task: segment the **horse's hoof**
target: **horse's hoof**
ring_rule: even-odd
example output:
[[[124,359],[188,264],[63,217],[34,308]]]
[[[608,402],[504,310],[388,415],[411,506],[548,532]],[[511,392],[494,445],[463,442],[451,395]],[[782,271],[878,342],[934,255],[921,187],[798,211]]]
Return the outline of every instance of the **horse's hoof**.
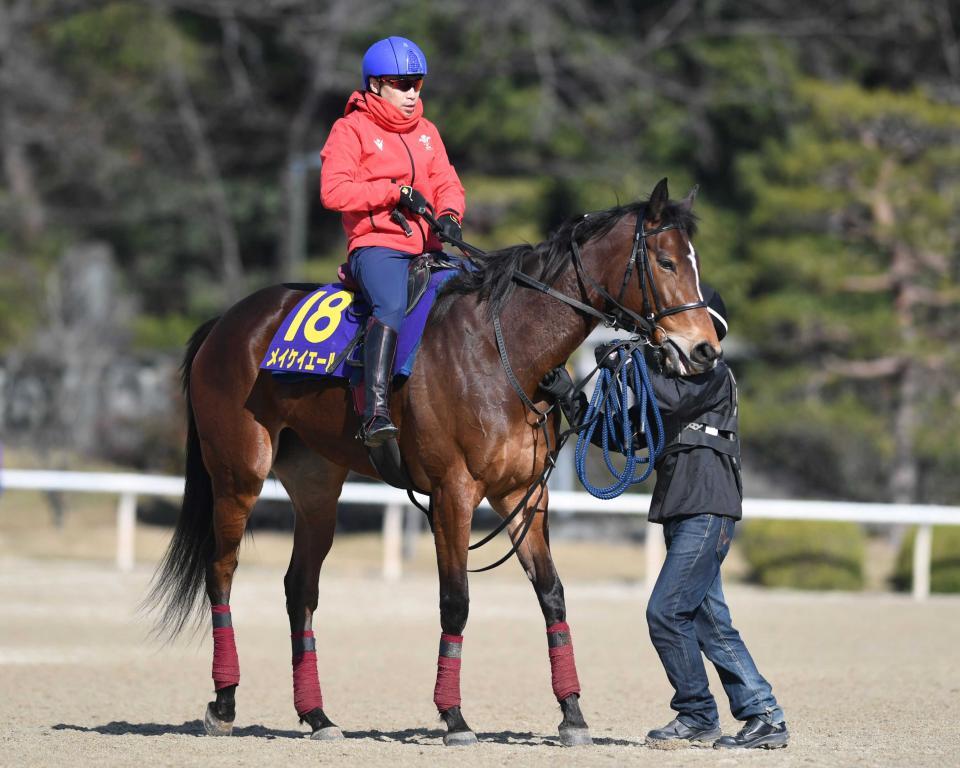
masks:
[[[221,720],[216,714],[209,703],[204,716],[204,728],[206,733],[211,736],[232,736],[233,722]]]
[[[561,744],[567,747],[578,746],[593,745],[593,741],[588,728],[580,727],[570,727],[566,728],[560,727],[559,734]]]
[[[478,743],[476,735],[471,731],[459,731],[447,733],[443,736],[443,742],[445,746],[470,746]]]
[[[309,738],[312,740],[324,741],[344,739],[344,736],[340,728],[336,726],[326,726],[313,731]]]

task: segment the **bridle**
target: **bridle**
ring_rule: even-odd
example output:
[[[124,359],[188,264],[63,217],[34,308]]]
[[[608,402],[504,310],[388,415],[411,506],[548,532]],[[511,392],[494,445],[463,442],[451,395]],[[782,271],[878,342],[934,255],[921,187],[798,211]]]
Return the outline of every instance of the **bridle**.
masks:
[[[610,311],[604,312],[562,293],[518,270],[514,271],[513,277],[517,282],[536,289],[571,306],[579,311],[597,318],[607,327],[625,331],[645,339],[649,344],[659,345],[658,336],[663,339],[667,332],[658,325],[662,318],[682,312],[705,307],[705,302],[701,300],[668,307],[664,307],[654,279],[646,239],[669,230],[682,229],[678,224],[665,224],[651,230],[645,229],[643,215],[638,213],[631,252],[626,264],[620,290],[616,299],[587,272],[583,264],[581,250],[576,238],[577,224],[571,234],[571,249],[574,266],[581,284],[587,284],[604,299]],[[640,315],[622,304],[623,298],[635,269],[643,302]],[[648,283],[653,301],[652,306],[647,291]],[[495,317],[495,326],[499,325],[499,320]],[[523,398],[528,407],[533,405]]]
[[[682,312],[704,307],[706,303],[700,300],[664,308],[654,279],[646,239],[669,230],[682,229],[676,224],[666,224],[649,231],[645,228],[643,215],[638,211],[631,252],[626,264],[620,290],[615,300],[585,269],[576,235],[577,230],[588,214],[571,231],[571,249],[573,261],[581,286],[587,283],[612,307],[611,312],[604,312],[558,291],[518,269],[514,270],[513,279],[520,283],[538,290],[582,312],[598,318],[606,327],[624,330],[654,346],[659,346],[667,336],[666,331],[658,324],[662,318]],[[513,371],[507,355],[499,315],[494,313],[493,322],[498,351],[508,380],[526,407],[538,416],[538,425],[542,425],[552,407],[544,411],[540,411],[524,391]],[[622,304],[623,298],[635,268],[643,301],[640,315]],[[653,300],[652,307],[646,289],[648,282]],[[451,241],[466,247],[466,243]],[[468,245],[469,250],[480,250]]]
[[[654,277],[645,238],[681,227],[675,224],[666,224],[651,230],[645,229],[643,215],[638,213],[631,252],[628,258],[618,296],[614,298],[585,269],[576,235],[578,224],[571,233],[571,253],[581,286],[588,283],[606,302],[611,311],[605,312],[560,292],[519,270],[514,271],[513,280],[551,296],[581,312],[596,317],[607,327],[624,330],[636,337],[636,343],[657,344],[656,337],[658,329],[666,335],[658,323],[663,317],[703,307],[706,303],[701,300],[664,308]],[[539,505],[548,479],[556,465],[555,460],[566,439],[575,428],[561,435],[556,448],[552,447],[546,419],[555,406],[540,410],[525,392],[514,372],[508,357],[498,312],[493,314],[493,323],[497,348],[506,377],[526,408],[537,416],[535,427],[543,431],[547,456],[541,476],[527,489],[526,494],[510,513],[490,532],[479,541],[469,546],[469,550],[475,550],[493,539],[522,513],[535,492],[534,509]],[[488,566],[470,571],[481,572],[497,567],[513,555],[522,543],[535,517],[535,511],[523,521],[507,554]],[[629,309],[622,302],[634,270],[636,270],[643,302],[640,315]],[[646,286],[649,281],[652,305],[647,296]],[[578,390],[591,377],[592,373],[579,385]],[[470,246],[464,250],[480,251]],[[453,242],[461,247],[468,244]]]
[[[652,343],[656,343],[655,335],[661,319],[667,316],[707,306],[703,300],[695,301],[664,308],[654,277],[646,239],[666,231],[682,229],[676,224],[665,224],[651,230],[646,229],[643,215],[638,213],[631,252],[626,265],[620,291],[615,299],[587,273],[583,265],[579,246],[576,240],[576,226],[572,234],[572,248],[575,266],[580,277],[589,281],[592,287],[613,306],[611,314],[615,322],[611,327],[623,329],[646,338]],[[635,268],[636,269],[643,303],[640,316],[623,305],[623,298]],[[653,299],[652,307],[647,292],[647,284]]]

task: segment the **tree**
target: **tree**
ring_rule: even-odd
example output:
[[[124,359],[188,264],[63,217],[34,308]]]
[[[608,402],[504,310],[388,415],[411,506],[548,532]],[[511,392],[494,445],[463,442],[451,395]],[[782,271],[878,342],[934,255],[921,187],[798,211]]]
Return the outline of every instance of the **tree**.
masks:
[[[750,287],[741,324],[758,352],[750,377],[765,384],[751,387],[752,407],[744,415],[765,455],[803,472],[826,492],[899,501],[944,500],[957,483],[941,469],[957,461],[957,448],[937,440],[937,451],[949,451],[950,457],[925,456],[924,433],[951,433],[960,427],[960,417],[951,405],[960,356],[952,337],[960,323],[960,259],[960,225],[954,216],[960,202],[960,108],[939,103],[923,92],[901,93],[808,81],[798,91],[808,108],[796,120],[784,142],[771,142],[762,152],[740,163],[743,180],[755,199],[743,242],[748,257],[742,275]],[[921,474],[935,472],[939,492]]]

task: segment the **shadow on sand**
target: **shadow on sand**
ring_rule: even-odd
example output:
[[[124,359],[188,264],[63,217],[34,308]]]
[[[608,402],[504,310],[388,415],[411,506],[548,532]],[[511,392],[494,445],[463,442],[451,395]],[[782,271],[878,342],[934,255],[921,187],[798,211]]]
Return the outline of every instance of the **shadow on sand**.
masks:
[[[155,736],[173,735],[206,736],[202,721],[198,719],[179,724],[143,723],[132,723],[124,721],[114,721],[103,725],[85,726],[62,723],[51,726],[54,730],[77,731],[117,736],[122,735]],[[441,746],[444,731],[438,729],[412,728],[394,731],[369,730],[361,731],[344,731],[345,740],[370,739],[381,742],[393,742],[426,746]],[[552,747],[561,747],[558,736],[545,736],[527,732],[500,731],[496,732],[480,732],[476,734],[480,743],[493,743],[517,746]],[[257,724],[234,728],[233,737],[305,739],[309,735],[304,731],[271,729]],[[594,746],[631,746],[635,743],[628,740],[605,737],[594,737]]]
[[[127,735],[154,736],[173,735],[206,736],[202,720],[197,719],[177,725],[164,723],[132,723],[124,721],[114,721],[103,725],[85,726],[61,723],[52,726],[53,730],[67,730],[96,733],[107,735]],[[279,738],[302,738],[307,734],[302,731],[272,729],[257,725],[234,728],[233,737],[252,737],[272,739]]]

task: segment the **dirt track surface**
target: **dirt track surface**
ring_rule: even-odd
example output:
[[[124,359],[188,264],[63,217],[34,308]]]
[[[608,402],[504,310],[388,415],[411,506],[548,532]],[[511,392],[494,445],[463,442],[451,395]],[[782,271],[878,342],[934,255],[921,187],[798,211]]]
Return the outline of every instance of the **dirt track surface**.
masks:
[[[734,588],[728,592],[735,622],[784,707],[793,737],[787,750],[729,754],[713,750],[655,751],[642,746],[643,733],[670,720],[670,690],[645,632],[643,587],[610,583],[568,583],[567,600],[583,691],[582,705],[597,745],[564,750],[557,742],[558,707],[551,694],[545,633],[533,592],[518,573],[515,579],[471,579],[471,617],[464,636],[463,711],[482,742],[473,748],[443,748],[432,696],[439,629],[436,581],[417,575],[392,585],[376,579],[334,575],[321,579],[321,606],[316,628],[326,710],[348,736],[336,744],[307,741],[294,713],[281,569],[262,567],[240,568],[232,600],[242,672],[235,735],[227,740],[205,737],[200,719],[211,692],[209,631],[164,647],[144,639],[149,625],[134,612],[150,577],[147,568],[125,577],[100,564],[0,558],[0,764],[7,766],[165,765],[251,766],[335,763],[339,765],[578,766],[960,766],[960,663],[960,598],[935,598],[922,605],[891,595],[805,594]],[[725,733],[737,730],[712,672],[712,689],[719,695]]]

